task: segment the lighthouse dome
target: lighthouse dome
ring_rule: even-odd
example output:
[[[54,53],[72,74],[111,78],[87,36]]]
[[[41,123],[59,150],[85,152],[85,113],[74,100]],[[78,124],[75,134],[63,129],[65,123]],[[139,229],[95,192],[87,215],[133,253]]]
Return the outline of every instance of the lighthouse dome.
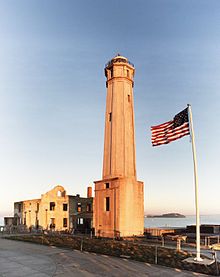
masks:
[[[127,61],[129,60],[125,57],[119,54],[117,54],[113,59],[112,57],[112,61],[116,60],[117,59],[121,59]]]

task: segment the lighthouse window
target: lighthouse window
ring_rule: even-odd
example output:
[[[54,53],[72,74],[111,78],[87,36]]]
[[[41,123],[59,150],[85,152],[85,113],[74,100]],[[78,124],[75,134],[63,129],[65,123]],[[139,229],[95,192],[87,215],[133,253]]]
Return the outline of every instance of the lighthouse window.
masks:
[[[105,209],[106,211],[110,211],[110,197],[106,197],[105,201],[106,199],[105,204],[106,204],[105,207],[106,205]]]
[[[109,122],[113,121],[112,120],[112,113],[109,113]]]
[[[129,70],[127,70],[127,77],[129,77]]]
[[[111,68],[110,72],[110,76],[112,79],[113,75],[113,68]]]
[[[128,95],[128,101],[130,104],[130,95]]]

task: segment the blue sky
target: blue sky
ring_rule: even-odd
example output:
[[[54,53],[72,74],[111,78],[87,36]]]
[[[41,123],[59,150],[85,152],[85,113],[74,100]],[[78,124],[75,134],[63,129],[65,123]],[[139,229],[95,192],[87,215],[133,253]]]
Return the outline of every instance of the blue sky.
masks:
[[[64,185],[68,194],[86,194],[86,187],[94,181],[101,179],[104,131],[105,98],[106,94],[104,70],[105,63],[119,52],[135,64],[136,72],[134,89],[136,133],[137,167],[138,179],[145,182],[145,213],[162,213],[175,211],[187,214],[194,214],[194,181],[191,145],[188,137],[164,146],[152,148],[150,138],[150,126],[170,120],[177,113],[186,107],[187,103],[192,104],[198,161],[200,200],[201,214],[219,214],[220,175],[219,166],[220,149],[219,145],[220,89],[220,1],[187,0],[183,1],[171,0],[104,1],[98,0],[89,1],[23,0],[0,0],[0,167],[0,182],[1,186],[0,203],[0,215],[9,215],[13,210],[13,202],[25,199],[36,198],[58,184]]]

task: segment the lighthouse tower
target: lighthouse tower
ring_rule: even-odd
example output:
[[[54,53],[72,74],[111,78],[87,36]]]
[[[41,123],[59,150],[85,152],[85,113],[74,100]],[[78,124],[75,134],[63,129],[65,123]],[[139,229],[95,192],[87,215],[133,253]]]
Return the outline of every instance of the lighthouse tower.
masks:
[[[134,75],[134,65],[129,62],[127,58],[119,55],[108,62],[105,68],[105,75],[107,79],[106,84],[107,89],[105,123],[105,132],[102,180],[95,182],[94,224],[96,235],[106,237],[122,237],[136,235],[142,235],[144,227],[144,212],[143,189],[143,182],[137,181],[136,170],[135,140],[134,123],[133,81]]]

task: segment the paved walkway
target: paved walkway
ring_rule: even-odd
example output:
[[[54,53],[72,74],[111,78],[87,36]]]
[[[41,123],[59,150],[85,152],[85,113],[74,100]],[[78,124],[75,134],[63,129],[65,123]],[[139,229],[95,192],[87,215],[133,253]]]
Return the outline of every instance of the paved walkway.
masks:
[[[36,277],[42,277],[55,276],[64,277],[75,276],[79,277],[84,276],[124,276],[128,277],[141,276],[161,276],[165,277],[172,276],[172,277],[179,276],[202,276],[202,274],[188,272],[175,269],[152,265],[129,260],[101,255],[97,255],[94,253],[81,252],[76,250],[63,249],[50,246],[51,247],[18,241],[13,241],[0,238],[0,277],[23,277],[27,276]]]

